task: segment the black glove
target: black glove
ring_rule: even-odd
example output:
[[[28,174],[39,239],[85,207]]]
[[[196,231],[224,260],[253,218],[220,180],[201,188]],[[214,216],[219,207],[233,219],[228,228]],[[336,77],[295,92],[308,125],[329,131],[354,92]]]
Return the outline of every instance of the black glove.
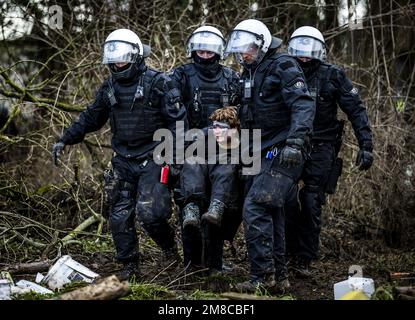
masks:
[[[288,139],[287,138],[285,147],[282,149],[280,157],[280,164],[288,168],[293,167],[299,166],[303,160],[302,147],[304,143],[304,139]]]
[[[374,158],[373,160],[373,155],[371,151],[360,149],[357,156],[356,161],[356,166],[360,167],[359,168],[359,170],[368,170],[372,165]]]
[[[58,166],[58,160],[61,154],[65,147],[65,145],[63,142],[59,141],[53,145],[52,155],[52,159],[55,166]]]

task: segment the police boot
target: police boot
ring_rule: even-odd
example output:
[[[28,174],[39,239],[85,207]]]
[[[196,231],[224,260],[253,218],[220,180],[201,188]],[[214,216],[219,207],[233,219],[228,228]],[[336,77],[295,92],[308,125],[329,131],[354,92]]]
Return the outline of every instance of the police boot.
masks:
[[[247,293],[254,293],[258,291],[262,292],[266,291],[270,293],[274,293],[277,288],[276,285],[277,285],[274,274],[266,274],[261,278],[251,279],[247,281],[239,283],[235,285],[235,289],[240,292]]]
[[[138,261],[132,261],[124,263],[123,264],[123,270],[116,276],[122,281],[126,281],[124,280],[133,281],[140,276]]]
[[[195,203],[191,202],[186,205],[183,210],[183,228],[189,227],[189,226],[197,228],[200,226],[200,210],[198,206]]]
[[[217,199],[213,199],[211,202],[207,212],[202,215],[202,221],[219,226],[221,225],[221,221],[225,210],[225,204]]]

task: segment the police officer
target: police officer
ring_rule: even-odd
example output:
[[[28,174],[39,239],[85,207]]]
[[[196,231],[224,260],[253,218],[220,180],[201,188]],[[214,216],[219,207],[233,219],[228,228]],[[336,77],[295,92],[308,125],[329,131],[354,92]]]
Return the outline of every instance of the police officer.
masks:
[[[239,91],[239,75],[233,70],[218,63],[223,57],[225,41],[222,34],[217,28],[210,26],[201,26],[194,31],[187,41],[187,57],[192,59],[192,62],[178,67],[172,70],[172,78],[181,93],[182,99],[186,107],[190,129],[196,128],[200,129],[207,128],[211,123],[210,116],[216,110],[236,103]],[[181,217],[183,229],[182,235],[185,265],[190,265],[197,268],[202,265],[203,237],[202,231],[209,235],[204,238],[209,239],[205,252],[209,257],[205,257],[205,266],[215,269],[222,269],[222,253],[223,241],[219,235],[220,222],[225,211],[228,196],[219,190],[212,190],[212,197],[208,194],[208,190],[201,190],[201,186],[205,186],[200,175],[194,174],[195,171],[202,170],[199,165],[193,165],[186,162],[181,175],[181,197],[179,206],[183,208]],[[229,168],[218,166],[213,174],[223,179],[228,173]],[[207,211],[206,221],[208,225],[201,231],[201,215]],[[224,189],[228,189],[225,185]]]
[[[289,287],[285,257],[285,228],[284,205],[286,200],[294,190],[302,169],[307,138],[310,134],[315,111],[314,102],[307,89],[302,71],[295,59],[285,54],[278,53],[277,49],[281,43],[280,39],[271,36],[269,29],[261,21],[249,19],[239,23],[230,34],[225,53],[235,53],[237,60],[245,67],[241,77],[244,85],[244,93],[242,106],[240,110],[241,129],[261,129],[261,141],[252,140],[250,147],[254,151],[256,143],[261,150],[261,168],[259,174],[252,176],[244,203],[243,215],[246,241],[251,267],[249,280],[236,285],[237,291],[254,292],[259,286],[271,290],[283,290]]]
[[[108,195],[111,203],[109,222],[117,253],[117,259],[125,265],[121,276],[126,278],[138,273],[139,256],[137,239],[134,221],[137,214],[142,226],[163,251],[165,259],[174,260],[177,256],[177,250],[174,238],[174,232],[168,223],[171,212],[171,200],[168,187],[160,182],[161,167],[154,162],[152,152],[159,142],[153,140],[153,133],[160,128],[168,128],[175,134],[176,121],[186,121],[186,111],[180,101],[180,97],[172,85],[170,78],[158,71],[147,66],[144,59],[149,56],[150,50],[148,46],[144,45],[133,31],[126,29],[118,29],[109,34],[104,44],[103,57],[103,64],[108,65],[112,76],[103,83],[97,94],[95,102],[79,115],[79,119],[72,124],[53,147],[53,155],[55,163],[65,146],[80,143],[87,133],[99,130],[109,119],[112,133],[112,147],[116,154],[112,159],[115,181],[112,194]]]
[[[296,58],[305,73],[307,84],[316,104],[316,113],[313,125],[312,147],[311,158],[306,161],[301,178],[305,184],[300,191],[301,212],[297,207],[297,214],[289,217],[287,221],[287,245],[292,253],[296,258],[295,268],[300,276],[310,276],[309,266],[311,261],[317,258],[321,225],[322,206],[325,202],[325,193],[334,193],[334,189],[341,172],[341,159],[336,157],[340,148],[343,123],[337,119],[338,106],[346,114],[353,127],[359,146],[359,150],[356,161],[359,170],[367,170],[371,167],[373,160],[373,136],[367,113],[357,90],[340,67],[325,62],[326,56],[326,48],[323,36],[318,29],[308,26],[304,26],[296,29],[289,40],[288,53]]]

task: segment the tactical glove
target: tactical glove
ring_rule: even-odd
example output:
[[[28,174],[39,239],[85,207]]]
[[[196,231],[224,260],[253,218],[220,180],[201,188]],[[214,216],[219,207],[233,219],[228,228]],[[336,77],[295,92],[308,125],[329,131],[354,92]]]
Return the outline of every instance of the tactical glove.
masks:
[[[359,168],[359,170],[367,170],[372,166],[373,160],[373,156],[372,152],[366,150],[360,149],[357,156],[356,161],[356,166],[360,167]]]
[[[52,159],[55,166],[58,166],[58,160],[61,155],[61,154],[65,147],[65,145],[63,142],[59,141],[53,145],[52,155]]]
[[[288,168],[295,167],[300,165],[303,159],[302,148],[304,141],[303,139],[288,139],[287,138],[285,147],[282,149],[280,157],[280,164]]]

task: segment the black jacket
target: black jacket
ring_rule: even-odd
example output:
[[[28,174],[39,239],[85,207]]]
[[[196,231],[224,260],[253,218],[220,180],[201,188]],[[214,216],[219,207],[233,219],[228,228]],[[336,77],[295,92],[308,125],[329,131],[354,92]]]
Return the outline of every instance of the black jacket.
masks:
[[[79,117],[66,131],[60,140],[68,145],[76,144],[82,141],[87,133],[99,130],[110,119],[112,133],[112,147],[117,154],[126,158],[143,158],[158,145],[160,141],[153,141],[153,134],[157,129],[165,128],[171,131],[175,140],[176,121],[183,121],[185,130],[187,127],[186,110],[181,102],[178,90],[174,88],[170,78],[166,75],[151,69],[144,65],[142,69],[142,73],[130,81],[124,82],[117,82],[110,79],[106,80],[98,91],[94,103],[81,113]],[[144,98],[134,100],[136,89],[139,84],[144,85]],[[148,88],[139,80],[144,72],[148,73],[151,81],[146,81],[152,85]],[[113,88],[117,104],[113,105],[109,98],[110,84]],[[130,111],[131,119],[127,119]],[[125,130],[130,130],[127,135]],[[114,124],[118,124],[116,129]]]
[[[244,90],[243,102],[240,110],[241,128],[257,129],[261,129],[261,149],[263,150],[273,145],[283,143],[287,139],[302,139],[306,140],[311,133],[315,110],[315,105],[313,99],[308,92],[303,73],[296,60],[288,55],[275,52],[271,52],[265,56],[263,61],[253,70],[244,70],[241,79],[244,83],[244,88],[246,88],[246,84],[251,78],[251,98],[247,97],[247,90]]]
[[[313,126],[313,134],[312,138],[314,142],[325,141],[333,142],[336,137],[338,124],[337,117],[338,106],[346,114],[353,127],[358,142],[361,149],[372,151],[373,147],[373,136],[366,109],[361,99],[358,91],[353,85],[351,81],[346,75],[344,70],[338,66],[313,60],[312,63],[300,63],[304,70],[308,87],[316,102],[316,113]]]

